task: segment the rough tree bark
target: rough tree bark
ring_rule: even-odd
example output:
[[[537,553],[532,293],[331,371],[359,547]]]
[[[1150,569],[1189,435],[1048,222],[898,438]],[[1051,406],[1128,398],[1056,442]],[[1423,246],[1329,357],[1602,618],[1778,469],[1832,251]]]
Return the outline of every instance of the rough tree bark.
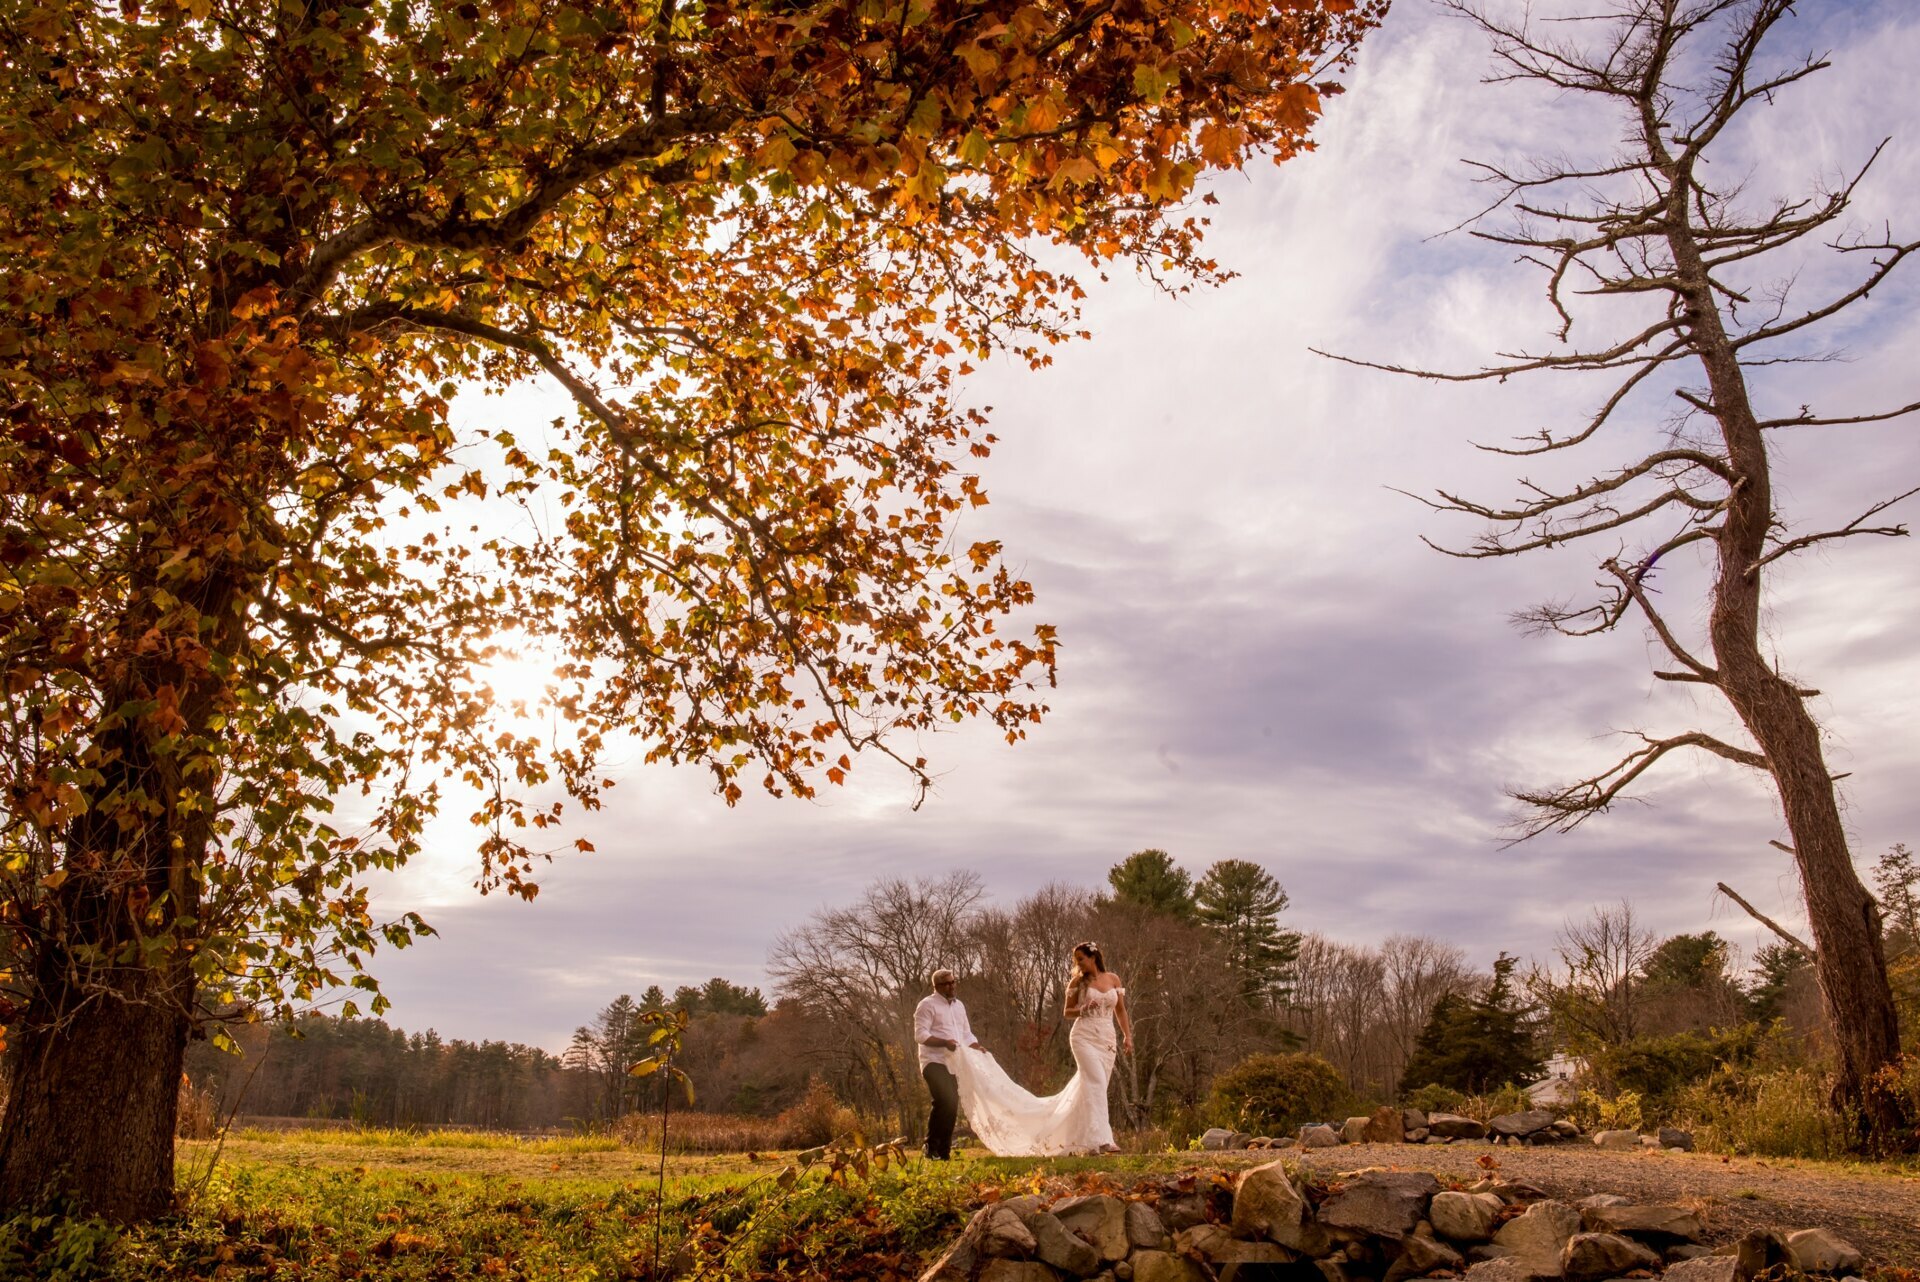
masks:
[[[1877,1145],[1891,1145],[1913,1122],[1901,1100],[1874,1084],[1874,1074],[1900,1057],[1898,1020],[1888,976],[1878,906],[1857,875],[1821,743],[1820,729],[1805,705],[1807,693],[1770,666],[1760,647],[1761,572],[1775,518],[1768,450],[1735,348],[1722,321],[1715,286],[1688,220],[1686,203],[1693,184],[1664,146],[1653,112],[1644,115],[1644,143],[1671,178],[1666,233],[1692,344],[1707,375],[1712,416],[1719,426],[1733,477],[1716,543],[1717,568],[1709,626],[1718,686],[1766,758],[1789,830],[1814,938],[1814,964],[1837,1054],[1834,1099],[1862,1113],[1865,1129]]]

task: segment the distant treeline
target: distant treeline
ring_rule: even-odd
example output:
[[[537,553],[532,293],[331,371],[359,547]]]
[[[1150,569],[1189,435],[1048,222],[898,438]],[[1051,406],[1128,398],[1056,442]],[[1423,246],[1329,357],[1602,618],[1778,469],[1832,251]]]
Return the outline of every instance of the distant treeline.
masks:
[[[1054,1090],[1072,1070],[1061,1007],[1072,945],[1094,938],[1127,985],[1137,1050],[1117,1064],[1111,1098],[1119,1124],[1189,1131],[1205,1123],[1215,1080],[1250,1056],[1298,1049],[1322,1057],[1361,1100],[1389,1100],[1428,1085],[1475,1092],[1527,1079],[1550,1054],[1585,1062],[1593,1085],[1665,1098],[1715,1067],[1767,1054],[1771,1063],[1818,1064],[1827,1041],[1810,965],[1793,942],[1758,949],[1749,968],[1713,931],[1662,938],[1644,929],[1624,902],[1567,921],[1551,958],[1525,963],[1503,952],[1483,971],[1461,947],[1426,936],[1395,935],[1367,948],[1284,926],[1288,897],[1276,878],[1252,861],[1222,860],[1195,877],[1161,850],[1141,850],[1111,868],[1103,888],[1052,885],[1006,906],[992,904],[976,874],[877,881],[854,903],[819,910],[770,944],[775,1002],[728,980],[616,998],[579,1027],[563,1055],[502,1041],[474,1043],[397,1031],[376,1020],[309,1017],[290,1028],[242,1028],[238,1058],[195,1045],[189,1075],[227,1113],[355,1120],[368,1125],[459,1125],[523,1130],[606,1123],[658,1104],[664,1080],[627,1071],[653,1053],[646,1011],[683,1008],[693,1017],[678,1064],[695,1083],[700,1111],[774,1117],[826,1092],[874,1124],[912,1135],[925,1104],[908,1028],[935,966],[956,968],[975,1030],[1017,1077],[1035,1090]],[[1897,845],[1875,868],[1903,1021],[1920,1028],[1920,867]]]
[[[737,1040],[753,1041],[752,1026],[768,1012],[759,992],[716,978],[701,987],[683,987],[669,996],[655,985],[636,1000],[623,995],[579,1031],[564,1056],[514,1042],[445,1040],[437,1032],[407,1033],[376,1019],[308,1015],[291,1025],[246,1026],[233,1030],[239,1056],[198,1041],[189,1048],[186,1073],[193,1088],[209,1095],[221,1121],[232,1115],[342,1120],[373,1126],[463,1126],[531,1131],[606,1120],[643,1101],[626,1073],[645,1037],[637,1016],[647,1009],[687,1008],[699,1027],[699,1054],[687,1062],[705,1077],[718,1076],[725,1048]],[[708,1102],[737,1112],[778,1112],[805,1092],[806,1075],[769,1067],[768,1080],[743,1081],[735,1091],[707,1092]]]

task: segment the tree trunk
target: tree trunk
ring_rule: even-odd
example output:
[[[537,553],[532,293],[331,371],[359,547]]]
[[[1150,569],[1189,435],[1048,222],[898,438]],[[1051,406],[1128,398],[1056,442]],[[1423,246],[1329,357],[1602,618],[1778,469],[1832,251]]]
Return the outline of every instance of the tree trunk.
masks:
[[[1712,411],[1721,429],[1733,477],[1723,525],[1717,535],[1718,569],[1709,629],[1718,673],[1715,681],[1765,755],[1790,832],[1815,946],[1815,969],[1838,1056],[1832,1103],[1858,1120],[1863,1145],[1870,1150],[1912,1149],[1916,1142],[1910,1113],[1903,1100],[1874,1079],[1900,1057],[1897,1015],[1886,966],[1878,908],[1853,866],[1817,724],[1804,705],[1805,694],[1767,662],[1760,649],[1759,613],[1763,557],[1774,518],[1765,438],[1752,409],[1737,351],[1726,332],[1706,267],[1686,224],[1687,175],[1675,173],[1670,238],[1694,346],[1708,377]]]
[[[16,1036],[4,1117],[0,1119],[0,1208],[24,1208],[47,1195],[74,1194],[86,1210],[120,1221],[147,1219],[171,1207],[174,1188],[174,1141],[187,1026],[183,1005],[156,992],[159,976],[138,971],[119,993],[96,992],[70,1017],[44,1028],[31,1011]]]

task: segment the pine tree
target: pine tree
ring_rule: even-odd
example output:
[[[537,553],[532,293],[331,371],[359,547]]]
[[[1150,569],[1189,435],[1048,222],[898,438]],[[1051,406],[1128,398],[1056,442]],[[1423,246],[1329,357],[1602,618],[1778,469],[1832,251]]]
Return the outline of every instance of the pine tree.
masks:
[[[1117,901],[1143,907],[1185,921],[1192,921],[1196,912],[1191,875],[1176,865],[1166,851],[1154,847],[1136,852],[1110,870],[1108,880]]]
[[[1290,900],[1278,881],[1260,866],[1247,860],[1229,859],[1213,863],[1196,886],[1193,898],[1198,919],[1225,942],[1232,967],[1242,976],[1249,998],[1283,1000],[1289,985],[1289,970],[1299,951],[1300,935],[1282,928],[1277,919]]]
[[[1910,949],[1920,944],[1920,871],[1913,854],[1904,843],[1896,843],[1876,862],[1874,879],[1887,933],[1893,937],[1894,950]]]
[[[1402,1076],[1402,1094],[1431,1083],[1469,1093],[1482,1093],[1510,1083],[1524,1083],[1538,1078],[1544,1070],[1533,1020],[1527,1008],[1517,1000],[1511,978],[1518,959],[1502,951],[1494,964],[1492,982],[1478,998],[1451,994],[1438,1000]]]

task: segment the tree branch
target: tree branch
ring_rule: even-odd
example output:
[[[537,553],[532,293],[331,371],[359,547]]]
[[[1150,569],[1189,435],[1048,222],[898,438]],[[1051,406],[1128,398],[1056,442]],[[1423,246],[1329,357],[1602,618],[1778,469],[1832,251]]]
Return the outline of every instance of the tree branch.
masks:
[[[1724,882],[1717,882],[1716,889],[1731,899],[1752,917],[1811,961],[1815,956],[1813,948],[1786,930],[1771,918],[1761,912]]]
[[[1731,761],[1764,771],[1769,765],[1764,755],[1731,745],[1699,731],[1662,739],[1654,739],[1635,731],[1645,745],[1603,771],[1550,792],[1515,792],[1512,797],[1535,812],[1518,820],[1519,835],[1507,843],[1508,847],[1548,831],[1570,832],[1591,817],[1609,809],[1625,789],[1668,753],[1681,748],[1699,748]]]

